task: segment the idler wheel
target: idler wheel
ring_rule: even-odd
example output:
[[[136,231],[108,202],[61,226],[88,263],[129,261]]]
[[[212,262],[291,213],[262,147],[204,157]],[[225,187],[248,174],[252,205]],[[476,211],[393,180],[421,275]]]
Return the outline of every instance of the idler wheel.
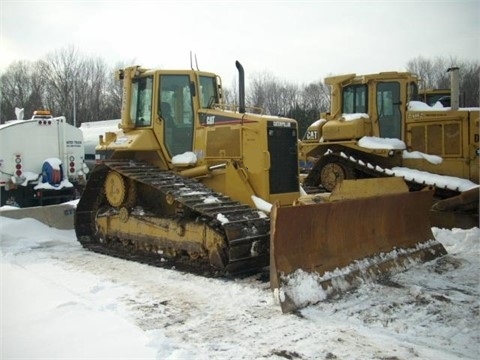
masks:
[[[114,171],[110,171],[107,176],[105,183],[105,191],[106,197],[111,206],[117,207],[121,206],[125,200],[127,195],[127,190],[125,180],[122,175]]]

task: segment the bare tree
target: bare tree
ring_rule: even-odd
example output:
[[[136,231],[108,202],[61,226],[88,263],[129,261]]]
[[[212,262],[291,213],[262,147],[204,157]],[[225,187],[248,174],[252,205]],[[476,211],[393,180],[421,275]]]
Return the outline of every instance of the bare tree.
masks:
[[[11,64],[1,78],[1,109],[0,118],[2,123],[8,120],[15,119],[15,107],[23,108],[26,116],[33,113],[34,108],[31,107],[38,105],[38,101],[34,101],[35,97],[34,90],[34,77],[32,77],[31,64],[26,61],[18,61]]]
[[[433,76],[434,71],[433,68],[432,61],[421,56],[409,61],[407,64],[407,70],[418,75],[422,80],[421,87],[426,89],[428,88],[432,88],[435,86]]]
[[[41,64],[41,74],[42,78],[49,90],[48,105],[55,114],[64,115],[73,123],[74,109],[74,97],[77,79],[81,65],[81,59],[78,50],[71,46],[49,54]]]
[[[135,59],[124,62],[118,62],[111,68],[106,70],[106,76],[103,101],[102,106],[103,104],[102,110],[100,114],[100,118],[105,120],[110,119],[117,119],[121,117],[121,111],[123,91],[123,81],[117,80],[115,74],[117,70],[130,66],[136,62]]]
[[[238,84],[236,79],[232,79],[231,87],[223,87],[223,102],[226,104],[235,106],[239,104],[238,96],[239,96],[238,88]]]
[[[460,71],[460,86],[462,97],[462,106],[470,107],[479,106],[480,67],[479,62],[473,61],[463,61],[455,57],[443,58],[445,57],[438,57],[434,59],[426,59],[420,56],[407,63],[407,70],[420,76],[422,80],[420,87],[426,89],[446,89],[450,88],[450,77],[447,70],[452,67],[459,67]]]
[[[266,90],[268,82],[272,81],[273,77],[270,73],[263,73],[253,74],[253,75],[247,87],[246,94],[246,101],[249,106],[265,109],[266,107],[267,90]]]
[[[83,122],[119,118],[121,105],[121,83],[115,80],[113,71],[109,69],[104,60],[100,58],[87,58],[80,54],[76,48],[70,46],[50,54],[42,63],[42,77],[50,90],[46,101],[51,109],[57,113],[66,115],[70,122],[78,126]]]
[[[318,117],[321,112],[325,112],[328,111],[330,104],[330,90],[328,86],[322,82],[317,82],[315,83],[311,83],[305,87],[302,92],[303,105],[307,110],[311,110],[318,113]]]
[[[102,119],[117,119],[121,117],[121,112],[123,89],[123,81],[117,80],[115,77],[115,70],[110,69],[107,73],[106,87],[104,88],[105,94],[102,114]]]
[[[76,108],[80,115],[79,118],[79,123],[87,121],[103,120],[103,110],[107,101],[106,100],[108,96],[106,87],[109,75],[106,64],[102,59],[99,58],[85,59],[78,68],[78,71],[75,80],[76,102],[77,100]]]
[[[273,79],[266,83],[266,98],[265,107],[268,114],[281,116],[285,116],[298,102],[298,95],[299,91],[297,86],[286,82],[281,82],[275,79]]]
[[[119,118],[122,99],[122,82],[115,79],[114,70],[122,68],[136,61],[117,63],[113,69],[108,67],[101,58],[88,58],[83,55],[72,45],[49,54],[44,58],[36,62],[20,61],[12,63],[0,77],[0,122],[15,118],[15,107],[23,107],[27,118],[37,109],[46,108],[51,110],[54,115],[65,115],[72,124],[75,117],[77,127],[83,122]],[[299,86],[280,80],[269,72],[253,74],[247,85],[246,94],[246,105],[263,109],[266,114],[288,116],[297,120],[302,133],[310,123],[319,117],[320,113],[328,110],[330,101],[330,88],[321,82],[313,82],[307,85]],[[462,61],[454,57],[429,59],[420,56],[407,62],[407,70],[419,75],[422,79],[421,88],[449,88],[450,84],[448,68],[455,66],[460,67],[460,83],[462,98],[462,106],[479,106],[480,66],[478,61]],[[238,88],[235,79],[230,89],[224,88],[224,101],[228,104],[238,104]]]
[[[247,101],[251,107],[252,106],[262,108],[266,114],[275,115],[281,115],[285,116],[298,102],[298,98],[299,93],[298,86],[278,79],[271,74],[264,71],[263,73],[257,74],[252,78],[247,97]]]
[[[0,79],[0,116],[1,122],[15,117],[15,107],[23,107],[26,114],[31,115],[34,110],[42,108],[51,110],[54,115],[64,115],[70,123],[74,123],[78,126],[83,122],[119,118],[120,116],[122,89],[122,82],[115,80],[114,71],[107,66],[102,58],[88,58],[84,56],[72,45],[49,54],[42,59],[34,63],[24,61],[12,63]],[[123,68],[124,64],[117,64],[117,68]]]
[[[471,61],[473,62],[469,62],[461,63],[460,68],[460,81],[464,106],[469,107],[476,107],[480,106],[480,63]]]

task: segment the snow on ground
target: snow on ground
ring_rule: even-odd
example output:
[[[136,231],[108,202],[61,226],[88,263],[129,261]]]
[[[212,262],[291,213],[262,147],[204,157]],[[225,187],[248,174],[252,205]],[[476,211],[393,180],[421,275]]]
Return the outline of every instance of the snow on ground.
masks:
[[[460,230],[433,229],[435,236],[447,249],[449,255],[375,283],[369,283],[336,299],[321,302],[293,314],[283,315],[274,300],[268,283],[256,276],[234,280],[206,278],[105,256],[84,250],[76,240],[74,230],[58,230],[28,218],[18,220],[0,217],[1,281],[1,359],[392,359],[478,359],[480,355],[479,289],[480,261],[479,228]]]

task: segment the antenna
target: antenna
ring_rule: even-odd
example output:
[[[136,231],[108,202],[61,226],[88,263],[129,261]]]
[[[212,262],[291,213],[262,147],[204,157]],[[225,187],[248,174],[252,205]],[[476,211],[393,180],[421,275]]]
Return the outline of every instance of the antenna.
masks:
[[[192,55],[192,51],[190,51],[190,64],[191,70],[193,70]]]
[[[198,72],[199,70],[198,63],[196,53],[195,56],[195,62],[197,70]]]

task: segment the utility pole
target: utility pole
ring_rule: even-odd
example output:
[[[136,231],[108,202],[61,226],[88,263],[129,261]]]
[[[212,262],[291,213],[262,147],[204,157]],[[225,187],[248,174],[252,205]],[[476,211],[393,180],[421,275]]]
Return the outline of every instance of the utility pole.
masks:
[[[73,88],[73,124],[76,128],[76,82],[74,79]]]

